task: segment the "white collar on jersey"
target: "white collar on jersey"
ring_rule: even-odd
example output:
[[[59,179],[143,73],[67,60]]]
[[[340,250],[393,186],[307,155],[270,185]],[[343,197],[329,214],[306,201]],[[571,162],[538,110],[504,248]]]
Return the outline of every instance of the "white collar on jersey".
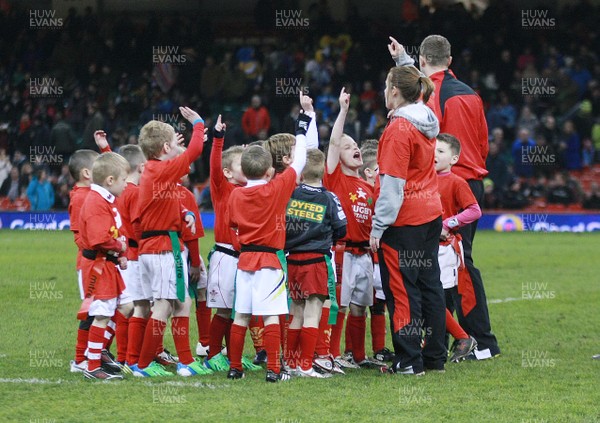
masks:
[[[110,203],[114,203],[115,199],[115,196],[108,191],[108,190],[101,186],[96,184],[91,184],[90,189],[100,194],[104,199]]]
[[[247,187],[251,187],[256,186],[263,185],[268,183],[268,181],[264,179],[261,179],[257,180],[247,180],[246,188]]]

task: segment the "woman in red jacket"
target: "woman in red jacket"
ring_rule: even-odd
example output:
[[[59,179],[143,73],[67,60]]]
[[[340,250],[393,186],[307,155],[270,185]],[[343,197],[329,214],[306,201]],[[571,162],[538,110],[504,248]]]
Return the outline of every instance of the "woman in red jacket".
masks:
[[[445,303],[438,262],[438,242],[442,227],[441,215],[442,211],[434,165],[435,139],[439,131],[439,122],[432,110],[425,105],[434,88],[433,83],[413,66],[393,67],[386,78],[385,99],[390,119],[379,142],[378,155],[380,193],[376,204],[370,243],[373,251],[379,250],[381,276],[390,314],[392,337],[396,358],[387,371],[392,373],[421,375],[426,370],[443,370],[447,353],[444,339],[445,333]],[[425,336],[425,346],[421,349],[423,332]]]

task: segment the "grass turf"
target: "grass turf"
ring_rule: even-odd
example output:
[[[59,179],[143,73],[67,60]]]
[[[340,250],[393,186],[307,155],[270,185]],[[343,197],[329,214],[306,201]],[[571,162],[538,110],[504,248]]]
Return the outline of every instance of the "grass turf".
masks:
[[[501,357],[490,361],[448,364],[446,374],[429,374],[421,378],[379,375],[375,370],[349,371],[347,375],[324,380],[293,379],[290,383],[273,385],[264,383],[264,372],[248,372],[245,380],[228,381],[223,373],[196,378],[135,379],[131,377],[116,383],[88,382],[79,374],[69,374],[68,364],[73,355],[77,323],[74,317],[79,305],[74,268],[75,247],[70,232],[2,230],[0,234],[0,297],[3,301],[0,313],[0,421],[60,422],[67,421],[260,421],[272,422],[369,421],[422,422],[453,421],[560,422],[600,422],[599,361],[592,360],[591,355],[600,353],[600,326],[598,322],[600,298],[596,257],[599,238],[597,234],[478,233],[475,246],[475,259],[484,276],[493,328],[502,349]],[[210,230],[201,245],[204,258],[212,241]],[[166,337],[166,346],[173,351],[172,340]],[[245,352],[252,354],[249,340]]]

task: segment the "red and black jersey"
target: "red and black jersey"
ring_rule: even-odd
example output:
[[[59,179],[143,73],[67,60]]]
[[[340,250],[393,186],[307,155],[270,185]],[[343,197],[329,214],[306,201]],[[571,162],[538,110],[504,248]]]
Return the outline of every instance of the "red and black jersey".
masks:
[[[453,166],[452,172],[466,180],[472,179],[481,180],[488,174],[485,164],[489,148],[488,139],[488,129],[485,117],[482,100],[472,88],[457,79],[450,69],[437,72],[429,76],[435,86],[435,90],[427,104],[435,113],[440,123],[440,133],[447,133],[456,137],[461,142],[461,153],[457,164]]]

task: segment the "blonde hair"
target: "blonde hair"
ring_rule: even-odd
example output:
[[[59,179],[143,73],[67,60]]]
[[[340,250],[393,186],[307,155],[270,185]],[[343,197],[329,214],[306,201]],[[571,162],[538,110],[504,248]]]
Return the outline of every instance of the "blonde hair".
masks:
[[[222,168],[225,169],[225,168],[230,169],[232,168],[232,164],[236,156],[241,156],[245,149],[241,146],[233,146],[222,152]]]
[[[256,145],[260,146],[264,148],[265,146],[266,140],[255,140],[257,141],[253,141],[246,145],[248,147]]]
[[[143,126],[140,131],[139,140],[139,144],[147,159],[155,159],[159,157],[163,149],[164,143],[170,143],[175,133],[173,127],[163,122],[152,120]]]
[[[104,184],[104,183],[109,176],[116,178],[121,177],[122,172],[129,173],[129,165],[124,157],[114,152],[108,152],[100,155],[94,162],[92,169],[92,179],[95,184],[100,185]]]
[[[418,70],[415,66],[409,65],[411,66],[400,66],[391,68],[387,76],[390,87],[396,87],[400,92],[403,98],[410,103],[418,101],[422,94],[424,103],[426,103],[429,99],[434,90],[434,85],[432,81]]]
[[[317,149],[307,149],[307,159],[306,164],[303,170],[302,175],[303,179],[307,181],[320,181],[323,177],[325,166],[325,157],[324,153]]]
[[[276,173],[282,173],[287,167],[283,162],[283,156],[291,157],[293,146],[295,146],[296,140],[294,135],[287,133],[279,133],[269,137],[264,146],[266,150],[270,152]]]
[[[272,166],[272,155],[262,147],[256,145],[246,148],[242,154],[241,161],[242,172],[249,179],[258,179],[263,177]]]

